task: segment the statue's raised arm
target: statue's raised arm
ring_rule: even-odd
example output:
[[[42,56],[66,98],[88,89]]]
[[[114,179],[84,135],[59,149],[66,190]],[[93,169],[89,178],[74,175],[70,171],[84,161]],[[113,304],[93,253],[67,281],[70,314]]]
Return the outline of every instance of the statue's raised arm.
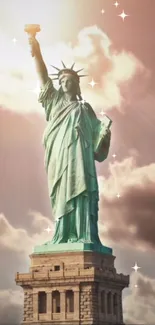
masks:
[[[48,121],[52,106],[52,101],[54,97],[57,92],[53,85],[51,78],[49,78],[47,69],[43,59],[40,47],[40,45],[36,38],[36,33],[40,31],[40,26],[38,25],[33,24],[29,25],[25,25],[25,32],[27,32],[29,41],[30,49],[31,54],[34,59],[37,73],[40,83],[41,89],[38,100],[42,105],[45,108],[46,118]]]
[[[39,43],[35,37],[31,36],[30,38],[29,36],[29,41],[30,49],[31,53],[34,57],[36,68],[36,69],[41,86],[44,86],[46,83],[48,79],[48,74],[47,69],[42,56]]]
[[[39,43],[35,37],[37,32],[41,31],[40,30],[40,26],[35,24],[28,24],[30,25],[25,25],[25,31],[28,35],[29,42],[31,54],[35,59],[37,73],[40,81],[41,85],[45,85],[48,79],[48,74],[46,66],[42,57],[42,56]]]

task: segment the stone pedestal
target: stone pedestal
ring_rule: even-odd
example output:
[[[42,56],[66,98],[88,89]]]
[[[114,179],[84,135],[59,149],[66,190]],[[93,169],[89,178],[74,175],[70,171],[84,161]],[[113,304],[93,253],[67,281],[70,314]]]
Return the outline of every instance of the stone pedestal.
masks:
[[[16,284],[21,286],[24,291],[24,312],[22,324],[32,325],[57,325],[110,325],[123,324],[122,313],[122,302],[121,295],[123,288],[128,287],[129,283],[129,277],[122,274],[117,274],[114,264],[115,257],[110,254],[106,254],[102,252],[86,251],[72,251],[68,252],[60,251],[60,252],[36,253],[30,254],[31,263],[29,273],[17,273],[15,278]]]

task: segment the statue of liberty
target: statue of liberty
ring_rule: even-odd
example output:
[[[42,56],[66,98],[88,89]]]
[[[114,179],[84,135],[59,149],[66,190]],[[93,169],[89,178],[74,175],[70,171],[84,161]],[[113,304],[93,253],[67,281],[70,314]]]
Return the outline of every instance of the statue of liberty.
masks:
[[[47,69],[43,60],[38,41],[33,37],[29,37],[29,43],[35,60],[38,76],[41,83],[41,89],[38,100],[42,105],[45,111],[47,125],[43,137],[43,142],[45,150],[45,166],[47,174],[49,194],[53,216],[56,222],[54,235],[50,243],[54,244],[65,243],[93,243],[98,245],[102,245],[99,238],[98,231],[98,208],[99,194],[96,170],[95,161],[103,162],[107,157],[109,150],[111,134],[110,129],[104,125],[97,117],[91,106],[86,102],[82,101],[80,86],[80,78],[79,71],[73,70],[74,64],[68,69],[63,62],[63,69],[55,68],[57,70],[56,77],[59,81],[60,86],[58,90],[54,87],[52,79],[48,75]]]

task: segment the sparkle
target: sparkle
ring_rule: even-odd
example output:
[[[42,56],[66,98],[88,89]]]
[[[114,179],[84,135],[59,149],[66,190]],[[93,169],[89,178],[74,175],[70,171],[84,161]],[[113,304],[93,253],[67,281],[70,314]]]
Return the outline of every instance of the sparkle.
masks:
[[[78,102],[83,104],[84,105],[86,101],[84,98],[84,96],[83,96],[82,100],[78,100]]]
[[[138,267],[137,263],[135,263],[134,267],[132,267],[135,271],[136,273],[138,269],[142,267]]]
[[[106,114],[103,112],[103,109],[100,113],[102,116]]]
[[[49,225],[48,228],[44,229],[44,230],[48,232],[49,235],[49,232],[53,229],[49,228]]]
[[[13,38],[12,41],[15,45],[17,41],[17,39],[15,38]]]
[[[83,99],[80,101],[83,105],[85,103],[85,99]]]
[[[117,195],[118,199],[120,196],[119,192]]]
[[[120,4],[116,1],[114,4],[116,7]]]
[[[111,155],[115,158],[116,156],[116,154]]]
[[[102,9],[101,12],[103,14],[106,12]]]
[[[87,84],[90,84],[92,87],[93,88],[97,83],[92,79],[93,80],[89,83]]]
[[[124,9],[122,13],[123,14],[118,15],[123,19],[124,22],[124,19],[128,16],[130,15],[126,15],[124,12]]]
[[[136,284],[133,286],[136,288],[138,288],[138,285]]]
[[[28,90],[32,92],[34,92],[38,97],[40,92],[40,87],[39,82],[38,80],[36,88]]]

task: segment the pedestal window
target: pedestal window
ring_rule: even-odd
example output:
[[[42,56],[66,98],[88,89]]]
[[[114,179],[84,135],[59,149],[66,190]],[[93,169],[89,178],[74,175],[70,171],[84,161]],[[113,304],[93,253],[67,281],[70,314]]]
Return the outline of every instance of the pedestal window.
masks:
[[[111,309],[111,292],[108,292],[107,295],[107,314],[111,314],[112,310]]]
[[[60,305],[60,292],[56,290],[57,291],[53,291],[52,294],[52,309],[53,313],[60,313],[61,310]]]
[[[113,311],[114,315],[117,315],[118,306],[117,301],[117,294],[116,292],[113,296]]]
[[[66,312],[69,313],[74,312],[74,292],[71,290],[67,290],[66,293]]]
[[[47,311],[47,297],[46,292],[42,291],[38,292],[38,313],[46,313]]]
[[[101,313],[105,313],[105,292],[103,289],[100,294],[100,299]]]

